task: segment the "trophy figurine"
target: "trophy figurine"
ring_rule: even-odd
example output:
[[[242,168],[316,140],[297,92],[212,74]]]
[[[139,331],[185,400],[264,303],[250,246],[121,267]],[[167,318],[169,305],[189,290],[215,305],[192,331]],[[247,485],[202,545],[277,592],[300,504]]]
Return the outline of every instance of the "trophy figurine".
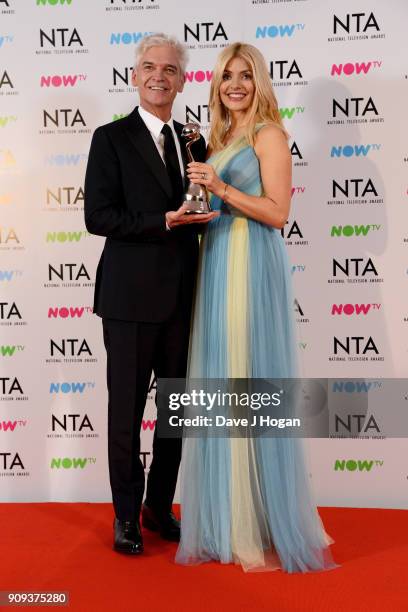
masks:
[[[211,212],[207,191],[205,186],[200,184],[195,184],[190,182],[186,192],[184,195],[184,202],[188,207],[185,214],[206,214]],[[183,126],[182,135],[187,141],[186,147],[189,160],[191,162],[195,161],[191,152],[191,145],[198,140],[200,136],[200,126],[196,123],[191,122]]]

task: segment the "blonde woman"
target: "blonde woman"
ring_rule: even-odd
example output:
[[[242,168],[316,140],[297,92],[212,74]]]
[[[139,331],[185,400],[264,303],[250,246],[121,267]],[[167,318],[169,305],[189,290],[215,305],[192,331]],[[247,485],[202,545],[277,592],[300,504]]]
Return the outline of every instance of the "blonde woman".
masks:
[[[291,155],[265,62],[260,52],[250,44],[236,43],[221,51],[213,75],[210,97],[212,122],[207,163],[189,163],[188,175],[192,182],[205,184],[211,194],[211,206],[221,214],[209,224],[201,243],[200,262],[189,358],[189,378],[288,378],[296,375],[289,265],[280,230],[288,219],[291,194]],[[182,509],[181,540],[176,559],[178,563],[191,564],[212,560],[240,563],[245,570],[282,569],[288,572],[303,572],[334,567],[328,547],[329,539],[325,533],[311,496],[299,440],[287,438],[256,437],[252,438],[219,438],[209,437],[184,439],[182,465]]]

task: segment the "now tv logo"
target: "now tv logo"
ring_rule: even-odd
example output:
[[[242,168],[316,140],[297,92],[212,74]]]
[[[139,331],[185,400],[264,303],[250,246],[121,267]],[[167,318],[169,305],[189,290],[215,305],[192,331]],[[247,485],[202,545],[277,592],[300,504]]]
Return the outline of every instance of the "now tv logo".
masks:
[[[292,186],[291,191],[291,197],[293,197],[296,195],[301,195],[305,193],[306,186]]]
[[[363,460],[347,459],[349,460],[341,459],[335,459],[334,471],[345,471],[343,470],[351,471],[365,471],[369,472],[373,467],[382,467],[384,462],[383,460]]]
[[[381,144],[370,144],[366,145],[356,145],[332,146],[331,151],[331,157],[347,157],[347,158],[355,156],[357,157],[364,156],[364,157],[368,155],[370,151],[379,151],[381,147]]]
[[[58,469],[62,468],[67,469],[76,468],[84,469],[87,465],[96,463],[96,458],[92,457],[88,458],[84,458],[78,457],[72,458],[67,457],[63,458],[51,458],[51,468],[54,469],[54,468]]]
[[[15,352],[20,352],[24,351],[25,347],[26,346],[18,345],[1,345],[0,348],[0,355],[4,357],[8,356],[11,357],[13,356]]]
[[[81,307],[49,307],[48,312],[48,318],[81,318],[85,312],[88,313],[92,313],[93,311],[92,307],[85,306]]]
[[[336,64],[332,64],[331,71],[331,76],[339,75],[343,75],[349,76],[354,74],[358,75],[362,74],[366,74],[372,69],[379,69],[382,65],[382,61],[370,61],[368,62],[351,62]]]
[[[111,33],[110,38],[110,45],[119,44],[136,44],[143,38],[149,35],[153,34],[153,32],[125,32],[121,33]]]
[[[14,278],[18,277],[22,277],[23,273],[22,270],[0,270],[0,282],[5,281],[12,281]]]
[[[147,430],[154,431],[156,424],[157,419],[149,420],[151,419],[143,419],[142,422],[142,430],[145,431]]]
[[[12,123],[15,123],[17,120],[17,116],[13,115],[10,115],[6,116],[0,116],[0,127],[2,127],[3,128]]]
[[[268,38],[283,37],[291,37],[295,32],[299,31],[303,31],[305,28],[305,24],[298,23],[296,24],[272,25],[266,26],[257,26],[256,33],[256,38],[263,38],[270,37]]]
[[[45,164],[52,166],[76,166],[80,163],[85,163],[88,158],[88,154],[56,154],[49,156],[45,157]]]
[[[0,49],[3,45],[4,44],[10,44],[13,42],[14,38],[14,36],[10,35],[0,35]]]
[[[349,237],[354,235],[357,236],[365,236],[371,231],[379,231],[382,225],[376,224],[370,224],[357,226],[359,225],[350,226],[352,225],[340,226],[332,226],[331,231],[331,237],[337,236],[338,237],[342,236]]]
[[[188,82],[195,82],[199,83],[206,82],[210,82],[213,76],[213,71],[211,70],[198,70],[194,71],[189,71],[185,72],[185,81]]]
[[[36,0],[37,7],[38,6],[43,6],[48,5],[52,6],[61,5],[67,4],[65,5],[71,5],[72,1],[73,0]]]
[[[88,231],[80,231],[78,232],[47,232],[46,237],[46,242],[54,242],[52,243],[58,242],[62,243],[67,242],[77,242],[81,240],[81,238],[88,236]]]
[[[299,114],[304,113],[305,107],[302,107],[299,106],[295,107],[285,107],[279,108],[280,115],[282,119],[292,119],[292,118],[295,114]]]
[[[381,304],[376,303],[358,304],[332,304],[331,314],[333,315],[337,314],[340,315],[344,314],[349,316],[354,314],[358,315],[362,314],[367,315],[370,310],[380,310]]]
[[[9,431],[13,432],[16,428],[17,427],[24,427],[28,424],[26,420],[16,420],[14,421],[0,421],[0,431]]]
[[[61,87],[75,86],[79,82],[87,80],[87,75],[83,74],[75,74],[73,75],[56,75],[50,76],[42,75],[40,78],[40,87]]]
[[[65,394],[76,393],[82,394],[85,390],[94,389],[95,387],[95,382],[64,382],[60,383],[52,382],[51,381],[50,386],[49,394],[57,393],[55,394],[61,393]]]

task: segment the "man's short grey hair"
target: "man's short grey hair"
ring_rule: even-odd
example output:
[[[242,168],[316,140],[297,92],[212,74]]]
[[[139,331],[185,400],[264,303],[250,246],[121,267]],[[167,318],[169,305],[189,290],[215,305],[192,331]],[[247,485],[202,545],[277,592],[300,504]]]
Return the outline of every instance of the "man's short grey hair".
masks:
[[[142,38],[136,48],[135,55],[135,66],[136,68],[141,58],[148,49],[159,46],[168,46],[174,48],[177,54],[179,66],[182,73],[184,74],[188,61],[188,54],[187,47],[174,36],[163,34],[165,33],[153,33]]]

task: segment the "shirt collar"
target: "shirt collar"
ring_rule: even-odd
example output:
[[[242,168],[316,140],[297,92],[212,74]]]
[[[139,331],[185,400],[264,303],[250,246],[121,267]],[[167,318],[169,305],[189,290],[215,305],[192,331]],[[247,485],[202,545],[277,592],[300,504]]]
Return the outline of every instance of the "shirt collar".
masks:
[[[139,106],[138,109],[139,114],[148,129],[152,134],[158,142],[161,136],[161,131],[165,123],[159,118],[143,108],[144,107]],[[167,123],[174,133],[174,129],[173,118],[171,117]]]

